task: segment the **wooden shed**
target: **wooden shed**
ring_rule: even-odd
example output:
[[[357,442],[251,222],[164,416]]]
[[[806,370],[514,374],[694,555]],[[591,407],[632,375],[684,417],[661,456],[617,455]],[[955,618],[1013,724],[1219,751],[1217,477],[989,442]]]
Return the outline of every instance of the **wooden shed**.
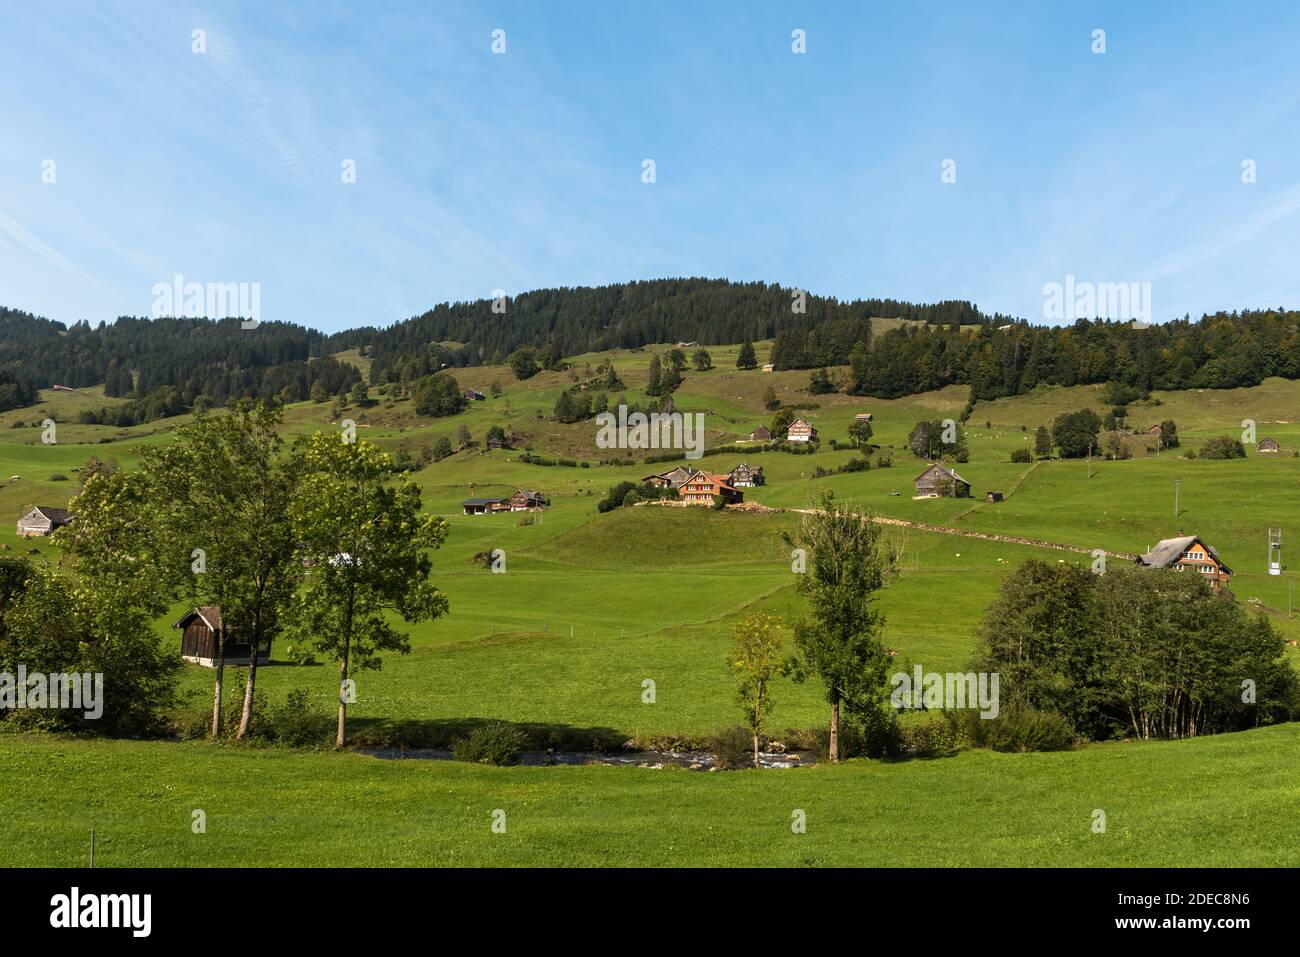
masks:
[[[1266,437],[1258,441],[1256,449],[1257,453],[1277,453],[1281,450],[1278,442],[1270,437]]]
[[[235,635],[227,635],[220,608],[216,606],[198,606],[193,608],[172,626],[182,630],[181,645],[181,655],[184,660],[214,668],[218,655],[218,642],[224,642],[226,665],[248,665],[250,656],[250,642]],[[259,649],[257,661],[259,665],[269,663],[271,639],[267,636]]]

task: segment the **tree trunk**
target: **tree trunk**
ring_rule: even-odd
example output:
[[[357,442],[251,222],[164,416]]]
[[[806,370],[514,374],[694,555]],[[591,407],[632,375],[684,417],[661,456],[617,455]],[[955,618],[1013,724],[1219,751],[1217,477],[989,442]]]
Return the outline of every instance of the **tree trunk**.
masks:
[[[339,704],[336,741],[336,747],[342,748],[345,742],[346,720],[346,684],[349,670],[350,638],[345,638],[343,653],[340,663],[340,675]]]
[[[829,761],[834,763],[840,761],[839,748],[840,714],[840,703],[838,699],[833,702],[832,706],[829,749]]]
[[[240,726],[236,736],[236,740],[244,740],[251,730],[253,704],[258,660],[261,639],[260,610],[255,613],[254,619],[253,634],[250,640],[250,659],[241,718]]]
[[[211,737],[214,741],[219,737],[221,729],[224,658],[224,632],[218,634],[218,646],[215,677],[213,710],[211,728]]]
[[[334,748],[342,748],[347,731],[347,666],[352,654],[352,614],[356,601],[356,589],[353,585],[347,592],[347,610],[343,612],[343,656],[338,663],[338,734],[334,738]],[[353,550],[351,554],[357,554]]]
[[[756,730],[753,736],[753,759],[755,768],[760,768],[760,741],[758,732]]]

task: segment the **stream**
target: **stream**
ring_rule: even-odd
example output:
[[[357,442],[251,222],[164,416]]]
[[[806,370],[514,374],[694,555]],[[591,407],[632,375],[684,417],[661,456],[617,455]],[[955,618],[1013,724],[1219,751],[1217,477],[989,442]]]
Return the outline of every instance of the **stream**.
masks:
[[[569,766],[594,764],[659,769],[670,766],[699,771],[716,771],[716,757],[713,753],[700,751],[672,751],[646,750],[623,752],[536,751],[521,753],[519,763],[524,766]],[[455,760],[451,749],[419,749],[367,748],[357,749],[358,753],[386,760]],[[789,751],[784,753],[760,752],[760,767],[777,769],[792,768],[818,763],[815,751]]]

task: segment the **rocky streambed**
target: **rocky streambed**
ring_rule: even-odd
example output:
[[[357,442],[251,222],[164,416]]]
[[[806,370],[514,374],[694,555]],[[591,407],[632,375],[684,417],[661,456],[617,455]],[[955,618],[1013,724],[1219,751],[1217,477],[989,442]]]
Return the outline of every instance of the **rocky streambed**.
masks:
[[[717,756],[711,752],[699,751],[649,750],[616,752],[547,751],[522,752],[519,764],[526,766],[559,766],[592,765],[628,766],[649,769],[662,769],[666,767],[678,767],[699,771],[717,771]],[[454,760],[451,749],[416,749],[370,748],[358,749],[359,753],[386,760]],[[793,768],[817,763],[817,754],[809,751],[760,752],[760,765],[764,768],[782,769]]]

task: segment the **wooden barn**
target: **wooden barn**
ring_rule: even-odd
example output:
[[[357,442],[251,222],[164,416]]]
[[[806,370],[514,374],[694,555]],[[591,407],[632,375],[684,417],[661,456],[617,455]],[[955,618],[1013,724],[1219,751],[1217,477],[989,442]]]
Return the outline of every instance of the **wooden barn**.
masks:
[[[250,652],[250,643],[236,635],[227,635],[223,622],[220,608],[216,606],[196,606],[172,626],[182,630],[181,655],[184,660],[208,667],[215,667],[218,654],[218,642],[224,642],[225,664],[238,666],[249,664]],[[256,658],[259,665],[268,663],[270,658],[271,638],[265,638]]]
[[[915,479],[917,497],[945,497],[968,498],[971,493],[971,485],[952,469],[937,463],[933,463]]]
[[[1257,453],[1276,453],[1280,452],[1280,446],[1278,442],[1270,437],[1266,437],[1258,441],[1256,449]]]
[[[16,532],[19,537],[28,538],[48,535],[59,528],[68,525],[74,517],[66,509],[46,506],[33,506],[18,519]]]
[[[767,427],[760,425],[753,430],[749,435],[749,441],[771,441],[773,435]]]
[[[659,488],[668,488],[679,489],[693,473],[694,470],[678,466],[666,472],[643,477],[642,482]]]

